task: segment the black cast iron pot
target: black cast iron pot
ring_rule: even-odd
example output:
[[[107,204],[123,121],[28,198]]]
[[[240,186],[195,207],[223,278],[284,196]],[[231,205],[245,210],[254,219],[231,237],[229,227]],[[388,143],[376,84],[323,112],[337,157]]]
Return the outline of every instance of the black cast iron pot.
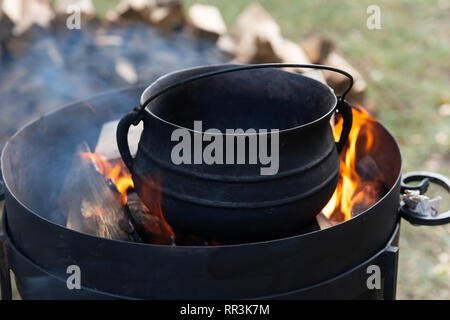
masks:
[[[171,73],[159,79],[145,90],[141,98],[141,106],[127,115],[120,121],[117,131],[118,146],[123,159],[132,174],[136,190],[142,200],[150,207],[152,202],[158,201],[160,193],[162,210],[170,225],[179,230],[197,234],[207,238],[231,242],[269,239],[296,234],[301,226],[308,225],[326,204],[336,188],[339,170],[339,153],[346,141],[351,127],[352,118],[351,107],[343,99],[352,86],[352,77],[344,71],[319,65],[275,64],[258,65],[219,65],[193,68]],[[315,68],[336,71],[350,78],[350,87],[338,98],[329,87],[308,77],[277,69],[282,67]],[[184,130],[190,137],[190,150],[186,149],[180,154],[189,158],[185,163],[176,163],[173,157],[174,147],[181,141],[173,138],[174,131]],[[130,154],[127,139],[128,130],[132,124],[137,125],[142,119],[144,127],[135,159]],[[222,163],[206,164],[202,153],[210,142],[221,140]],[[344,118],[344,126],[339,142],[335,142],[329,122],[331,116],[337,109]],[[270,166],[256,160],[250,161],[251,155],[258,159],[262,142],[272,153],[271,174],[263,174],[262,168]],[[227,133],[226,129],[255,129],[252,133],[244,134],[246,153],[238,164],[238,138],[242,133]],[[194,121],[202,121],[202,130],[194,128]],[[257,140],[258,155],[252,153]],[[226,141],[234,141],[234,147],[229,148]],[[274,147],[274,139],[278,141],[279,151]],[[200,144],[195,145],[194,139],[200,139]],[[213,127],[216,131],[205,131]]]

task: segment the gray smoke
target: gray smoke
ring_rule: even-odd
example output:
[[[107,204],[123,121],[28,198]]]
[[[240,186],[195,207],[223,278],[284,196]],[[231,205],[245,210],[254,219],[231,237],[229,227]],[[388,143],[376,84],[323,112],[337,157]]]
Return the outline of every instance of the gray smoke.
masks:
[[[137,22],[131,22],[123,26],[94,22],[83,26],[81,30],[67,30],[64,25],[54,26],[45,30],[35,26],[28,34],[19,39],[25,46],[25,50],[13,50],[11,44],[0,43],[6,49],[0,57],[0,149],[12,134],[25,124],[46,112],[72,101],[88,97],[113,88],[120,88],[138,83],[149,84],[158,77],[170,71],[199,65],[221,63],[225,59],[215,46],[214,42],[196,38],[177,30],[167,35],[162,35],[153,27]]]

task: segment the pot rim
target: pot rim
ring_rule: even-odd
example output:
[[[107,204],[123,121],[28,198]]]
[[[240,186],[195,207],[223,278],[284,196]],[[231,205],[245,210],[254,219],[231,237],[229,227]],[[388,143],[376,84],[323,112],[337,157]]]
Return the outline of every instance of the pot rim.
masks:
[[[332,106],[328,111],[318,118],[307,123],[292,127],[286,128],[281,130],[277,129],[270,129],[275,131],[268,131],[264,133],[257,132],[253,133],[229,133],[223,132],[219,135],[226,136],[248,136],[270,134],[277,133],[279,134],[314,126],[324,121],[329,119],[337,107],[338,99],[334,91],[330,86],[326,85],[315,79],[305,76],[301,74],[293,73],[296,76],[305,78],[309,81],[314,82],[321,87],[329,91],[333,98]],[[173,71],[162,76],[157,79],[144,90],[141,95],[140,100],[141,105],[144,104],[150,95],[151,90],[161,81],[172,76],[188,71],[203,69],[207,72],[207,69],[219,67],[227,68],[225,67],[239,66],[234,64],[214,64],[212,65],[203,65],[190,68],[186,68]],[[193,133],[215,136],[219,133],[211,133],[203,131],[199,131],[179,125],[162,118],[151,111],[149,107],[151,105],[151,101],[144,109],[149,115],[176,129],[183,129]],[[231,72],[242,71],[249,71],[239,69]],[[209,128],[206,128],[207,131]]]

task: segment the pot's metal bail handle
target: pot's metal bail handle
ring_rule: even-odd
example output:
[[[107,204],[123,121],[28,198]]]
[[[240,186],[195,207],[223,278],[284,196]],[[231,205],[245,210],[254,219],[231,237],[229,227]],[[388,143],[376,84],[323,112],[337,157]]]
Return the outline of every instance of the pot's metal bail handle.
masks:
[[[406,199],[403,199],[400,204],[400,210],[402,217],[411,223],[417,225],[441,225],[450,223],[450,210],[439,214],[427,203],[427,205],[418,205],[414,208],[411,208],[411,204],[408,205]],[[401,193],[403,194],[409,191],[419,191],[420,195],[425,194],[430,183],[434,183],[440,185],[450,194],[450,179],[443,175],[431,172],[424,171],[408,172],[402,176],[401,185]],[[417,185],[409,185],[410,182],[421,182]]]
[[[142,119],[142,112],[136,107],[134,110],[123,117],[119,122],[117,127],[116,136],[118,147],[121,157],[131,174],[133,174],[134,170],[133,162],[133,158],[131,154],[128,142],[128,135],[129,129],[131,125],[137,125]]]
[[[142,114],[147,106],[158,97],[172,89],[186,84],[190,82],[222,74],[240,71],[268,68],[281,68],[314,69],[324,70],[338,73],[348,78],[349,82],[343,93],[341,95],[337,95],[337,104],[335,110],[341,114],[344,120],[343,127],[339,141],[335,144],[339,154],[347,142],[352,125],[352,107],[345,99],[345,97],[350,91],[353,86],[354,80],[351,74],[343,70],[329,66],[324,65],[308,64],[274,63],[266,63],[264,64],[230,65],[230,67],[194,75],[180,80],[153,94],[137,108],[135,109],[136,117],[142,117]],[[123,135],[119,137],[119,129],[117,138],[121,140],[122,149],[119,144],[119,151],[123,150],[128,161],[132,161],[131,157],[128,152],[124,150],[125,146],[124,136]],[[123,130],[127,123],[125,120],[122,124]],[[140,120],[139,119],[134,121],[135,126]],[[131,121],[131,117],[128,121]],[[122,156],[124,160],[126,159]]]

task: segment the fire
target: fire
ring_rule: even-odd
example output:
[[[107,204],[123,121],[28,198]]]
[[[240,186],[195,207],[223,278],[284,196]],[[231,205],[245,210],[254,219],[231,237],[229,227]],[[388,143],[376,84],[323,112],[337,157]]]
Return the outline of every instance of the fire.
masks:
[[[144,227],[148,230],[152,232],[153,236],[152,242],[155,242],[163,244],[175,244],[175,234],[171,227],[167,222],[162,211],[161,202],[162,192],[160,188],[162,182],[151,178],[151,176],[146,176],[146,183],[142,185],[143,193],[149,196],[148,200],[150,200],[150,205],[148,208],[151,214],[151,217],[147,215],[147,219],[142,220]]]
[[[357,106],[360,110],[353,109],[353,123],[346,147],[340,155],[341,160],[338,185],[332,197],[322,211],[333,223],[338,223],[350,219],[353,215],[357,214],[377,201],[380,196],[380,182],[382,178],[381,174],[375,169],[376,165],[370,155],[375,147],[375,130],[374,125],[376,121],[361,106]],[[360,171],[364,169],[364,162],[367,162],[373,166],[369,170],[377,172],[375,178],[371,179],[363,178]],[[341,117],[336,124],[333,133],[337,141],[343,126],[343,120]]]
[[[359,110],[353,108],[353,124],[346,146],[340,155],[340,162],[339,180],[336,190],[327,204],[322,210],[325,216],[330,219],[333,225],[347,220],[358,214],[378,201],[383,194],[383,176],[372,156],[378,149],[376,135],[375,120],[359,105]],[[175,234],[165,219],[161,207],[161,195],[158,191],[159,182],[147,177],[148,184],[143,184],[144,194],[153,194],[155,198],[150,201],[151,205],[140,221],[145,229],[149,230],[152,237],[148,241],[164,244],[173,244],[175,240]],[[119,159],[110,162],[103,154],[85,152],[81,155],[88,159],[95,165],[98,172],[103,175],[106,181],[111,180],[120,194],[121,205],[132,204],[127,202],[127,192],[135,186],[131,176],[123,162]],[[335,125],[333,132],[335,140],[339,138],[344,119],[340,118]],[[96,212],[99,217],[103,216],[102,210],[97,207]]]
[[[120,194],[120,200],[122,205],[125,205],[127,202],[127,192],[130,188],[134,188],[134,184],[130,174],[123,162],[119,161],[114,164],[106,159],[104,155],[98,153],[94,153],[84,152],[82,156],[91,160],[97,167],[97,171],[104,176],[106,180],[111,180],[114,184],[117,190]]]
[[[163,215],[161,207],[161,190],[157,187],[161,185],[159,181],[154,180],[150,177],[146,178],[147,183],[142,186],[144,190],[143,193],[152,196],[150,207],[146,208],[141,201],[136,202],[132,200],[132,196],[130,196],[130,202],[128,202],[127,192],[135,187],[131,175],[123,162],[119,159],[110,161],[103,155],[99,153],[93,153],[85,152],[81,155],[95,165],[97,171],[104,177],[105,181],[111,181],[120,194],[120,202],[123,206],[128,205],[128,209],[139,207],[133,218],[139,220],[138,228],[142,227],[148,231],[141,234],[145,241],[152,243],[165,244],[170,245],[175,243],[175,234]],[[98,218],[102,219],[103,213],[100,208],[95,207],[95,212]],[[155,188],[149,190],[149,185],[155,186]]]

